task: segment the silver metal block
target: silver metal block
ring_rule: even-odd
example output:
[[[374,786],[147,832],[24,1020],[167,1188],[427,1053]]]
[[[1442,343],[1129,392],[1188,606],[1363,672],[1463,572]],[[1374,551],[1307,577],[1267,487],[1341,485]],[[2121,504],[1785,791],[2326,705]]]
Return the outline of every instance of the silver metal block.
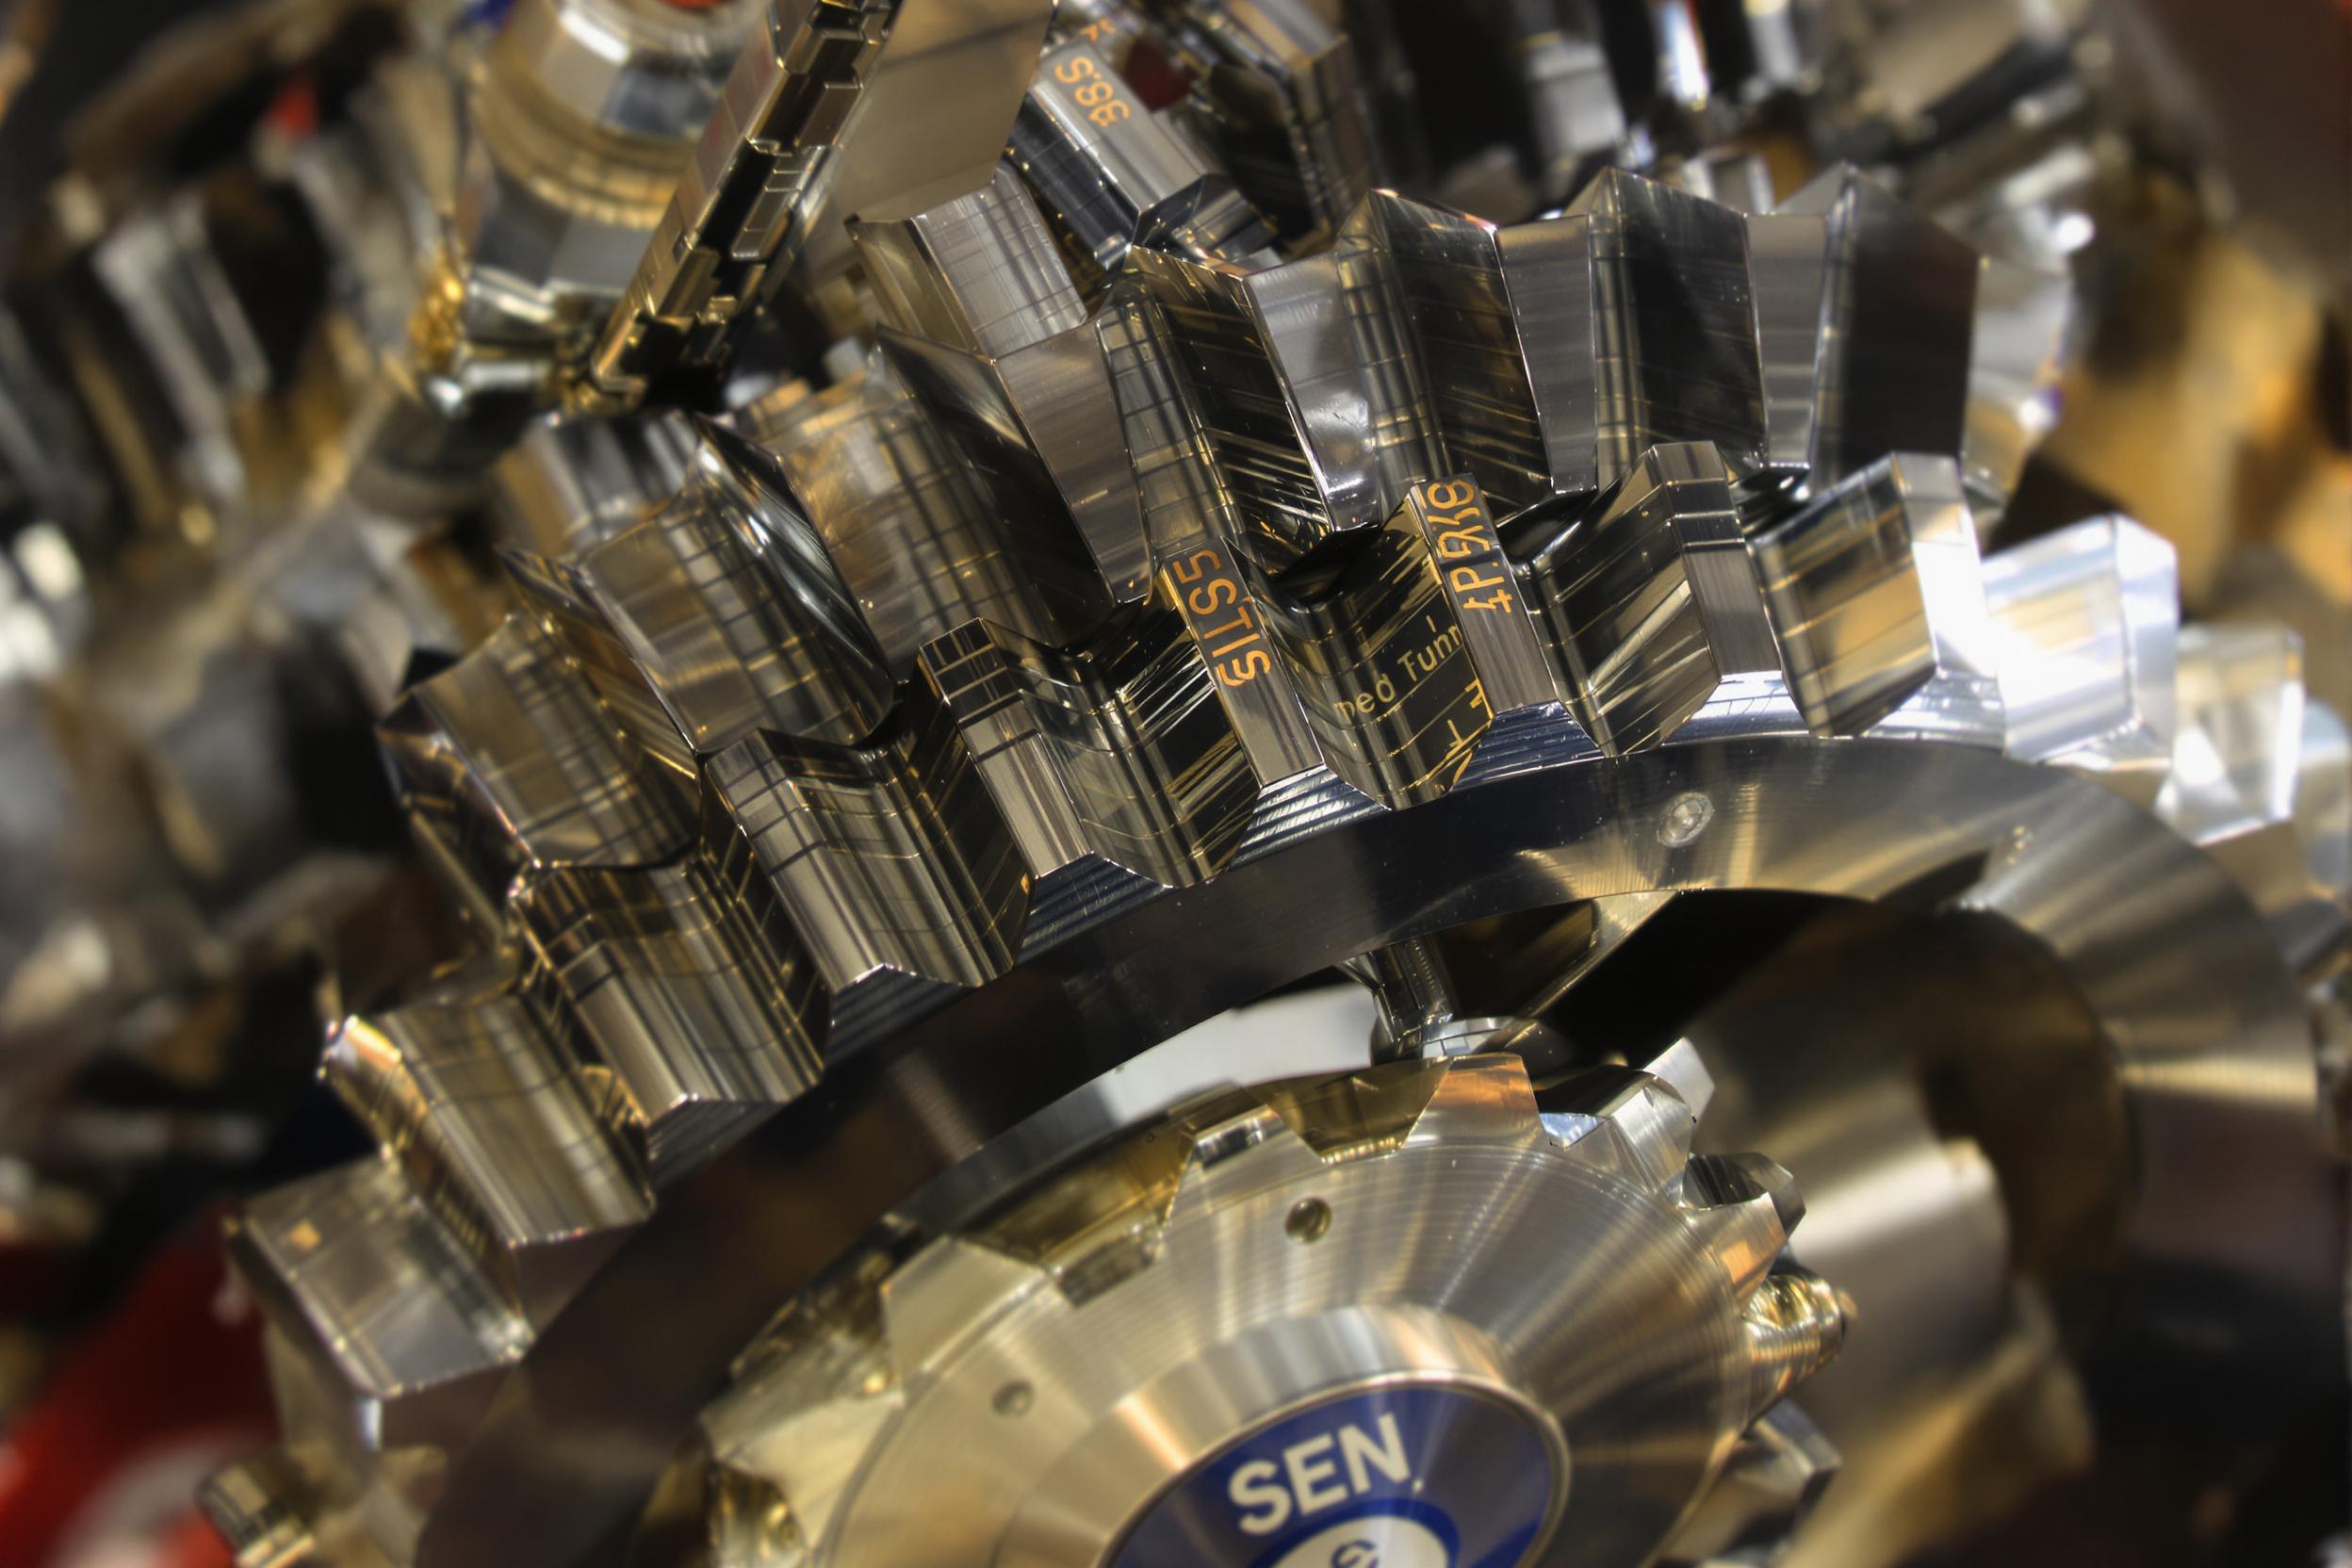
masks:
[[[1993,620],[2010,755],[2085,771],[2142,804],[2152,804],[2171,764],[2175,732],[2175,649],[2180,634],[2177,562],[2171,545],[2128,519],[2113,515],[2081,523],[1989,556],[1984,568],[1986,600]]]
[[[1903,729],[1957,726],[1964,735],[1991,726],[1990,744],[2002,734],[1995,662],[1974,534],[1952,460],[1907,453],[1883,459],[1853,476],[1792,516],[1759,534],[1754,544],[1793,695],[1809,727],[1823,735],[1861,733],[1887,720],[1925,689],[1925,704],[1893,721]]]

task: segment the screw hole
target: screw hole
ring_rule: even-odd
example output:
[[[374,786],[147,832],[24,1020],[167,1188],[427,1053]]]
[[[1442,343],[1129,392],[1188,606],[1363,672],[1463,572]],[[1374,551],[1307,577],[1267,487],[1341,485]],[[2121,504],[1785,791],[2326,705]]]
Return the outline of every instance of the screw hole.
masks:
[[[1298,1202],[1290,1211],[1285,1221],[1285,1233],[1292,1240],[1304,1244],[1311,1244],[1321,1239],[1330,1230],[1332,1220],[1332,1213],[1329,1204],[1320,1199],[1311,1198]]]
[[[1023,1380],[1006,1383],[998,1390],[992,1399],[992,1409],[1001,1416],[1011,1418],[1026,1414],[1034,1404],[1034,1391],[1032,1385]]]
[[[1668,808],[1658,831],[1658,840],[1669,848],[1684,848],[1696,841],[1712,821],[1716,810],[1711,799],[1703,792],[1691,791],[1677,796]]]

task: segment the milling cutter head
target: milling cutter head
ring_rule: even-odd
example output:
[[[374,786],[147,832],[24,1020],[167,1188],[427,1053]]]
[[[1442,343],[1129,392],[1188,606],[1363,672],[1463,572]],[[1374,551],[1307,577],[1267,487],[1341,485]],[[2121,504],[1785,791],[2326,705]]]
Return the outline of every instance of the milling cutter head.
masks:
[[[1516,1056],[1408,1063],[1223,1094],[1135,1131],[950,1236],[874,1245],[790,1308],[738,1364],[731,1387],[703,1417],[715,1560],[733,1568],[866,1564],[1287,1568],[1505,1568],[1532,1563],[1631,1564],[1649,1560],[1772,1401],[1837,1349],[1844,1307],[1812,1276],[1773,1268],[1797,1206],[1784,1172],[1757,1158],[1690,1160],[1690,1110],[1663,1082],[1621,1070],[1562,1086],[1566,1110],[1545,1116]]]

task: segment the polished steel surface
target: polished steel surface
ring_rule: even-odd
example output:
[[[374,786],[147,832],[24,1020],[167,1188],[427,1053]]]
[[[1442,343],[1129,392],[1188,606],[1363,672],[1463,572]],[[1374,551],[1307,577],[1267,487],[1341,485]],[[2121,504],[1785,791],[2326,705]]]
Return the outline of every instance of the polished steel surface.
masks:
[[[2308,1100],[2311,1070],[2301,1004],[2280,971],[2266,929],[2210,860],[2097,786],[1961,747],[1941,754],[1936,770],[1906,773],[1906,743],[1760,741],[1663,747],[1603,769],[1529,766],[1406,812],[1364,816],[1244,862],[1193,892],[1145,905],[1039,955],[1021,971],[900,1034],[863,1069],[844,1063],[832,1093],[786,1113],[676,1192],[531,1351],[539,1374],[509,1390],[469,1455],[426,1540],[427,1560],[466,1561],[534,1537],[552,1561],[605,1527],[613,1462],[626,1452],[648,1487],[720,1366],[767,1313],[860,1230],[913,1186],[1015,1119],[1152,1039],[1353,951],[1499,908],[1659,886],[1776,886],[1871,896],[1915,885],[1956,864],[1987,868],[1965,902],[2013,922],[2066,965],[2118,1049],[2139,1134],[2138,1197],[2127,1278],[2148,1312],[2131,1320],[2192,1361],[2193,1302],[2214,1266],[2227,1266],[2267,1302],[2263,1337],[2221,1336],[2246,1367],[2325,1364],[2335,1355],[2332,1248]],[[2298,1241],[2235,1224],[2230,1206],[2200,1199],[2216,1158],[2311,1217]],[[642,1287],[675,1292],[688,1277],[705,1350],[691,1357],[683,1319],[656,1347],[628,1333],[629,1302]],[[715,1235],[781,1226],[799,1250],[750,1258],[708,1251]],[[2178,922],[2194,928],[2206,963],[2196,972],[2164,960],[2162,931]],[[598,1478],[528,1496],[521,1489],[566,1452]],[[1707,825],[1677,846],[1660,828],[1692,794],[1715,803]],[[1138,942],[1159,961],[1104,987],[1097,965]],[[1461,874],[1437,899],[1406,867],[1434,854]],[[893,1181],[874,1163],[885,1149],[912,1167]],[[1028,1087],[982,1061],[1025,1063]],[[1493,845],[1505,824],[1522,847]],[[1904,828],[1870,842],[1872,824]]]
[[[726,416],[647,442],[582,411],[536,429],[502,481],[518,538],[502,558],[521,610],[461,660],[412,687],[381,726],[414,827],[490,955],[440,992],[356,1017],[338,1034],[334,1078],[396,1160],[368,1233],[441,1268],[422,1327],[374,1317],[281,1243],[246,1249],[292,1347],[326,1331],[420,1338],[308,1358],[305,1389],[373,1398],[369,1356],[471,1400],[436,1430],[449,1490],[376,1543],[421,1564],[571,1560],[632,1522],[731,1354],[900,1204],[1028,1118],[1171,1034],[1343,960],[1363,967],[1390,1016],[1380,1050],[1501,1071],[1477,1046],[1564,1061],[1573,1047],[1543,1021],[1686,889],[1788,890],[1967,910],[2038,944],[2087,1002],[2134,1135],[2097,1162],[2120,1215],[2113,1344],[2151,1344],[2274,1387],[2287,1357],[2334,1364],[2332,1239],[2305,1009],[2289,976],[2338,940],[2323,879],[2343,857],[2342,745],[2305,711],[2285,645],[2253,632],[2197,633],[2176,662],[2167,564],[2120,520],[2083,525],[1986,566],[1965,461],[1976,258],[1847,170],[1767,213],[1609,170],[1560,215],[1505,227],[1383,192],[1340,217],[1317,253],[1241,254],[1139,214],[1113,267],[1020,150],[936,198],[857,211],[844,294],[810,256],[811,311],[879,318],[825,359],[830,384],[760,383]],[[726,1548],[760,1560],[759,1487],[820,1496],[796,1550],[955,1562],[967,1528],[1051,1562],[1100,1556],[1171,1467],[1071,1491],[1082,1426],[959,1468],[934,1456],[1016,1382],[1036,1415],[1050,1369],[1031,1351],[947,1394],[989,1300],[1072,1304],[1023,1265],[960,1242],[890,1329],[909,1396],[816,1414],[769,1401],[730,1428]],[[1661,1157],[1646,1139],[1686,1102],[1628,1076],[1541,1123],[1615,1180],[1683,1184],[1755,1348],[1671,1480],[1635,1480],[1580,1536],[1603,1560],[1638,1559],[1727,1463],[1737,1494],[1690,1537],[1786,1532],[1828,1465],[1802,1427],[1742,1430],[1814,1363],[1837,1298],[1772,1266],[1797,1200],[1769,1165]],[[1942,1306],[1885,1349],[1887,1388],[2006,1301],[1997,1184],[1971,1143],[1935,1136],[1910,1078],[1855,1071],[1852,1144],[1797,1138],[1838,1190],[1884,1180],[1919,1189],[1895,1233],[1940,1236]],[[1429,939],[1467,923],[1595,900],[1585,947],[1525,987],[1529,1017],[1464,1017]],[[1096,1297],[1178,1338],[1184,1315],[1152,1301],[1218,1274],[1171,1252]],[[2254,1233],[2205,1195],[2217,1151],[2278,1196],[2279,1224]],[[1232,122],[1208,139],[1294,248],[1296,229]],[[917,1517],[875,1504],[898,1464],[972,1503]],[[1872,1277],[1888,1249],[1843,1200],[1824,1246]],[[1434,1250],[1347,1248],[1331,1285],[1363,1294],[1365,1265],[1434,1268]],[[571,449],[616,469],[590,498],[545,477]],[[1281,94],[1266,99],[1294,174],[1320,155]],[[1676,1084],[1723,1076],[1694,1039],[1652,1064]],[[1088,1328],[1012,1314],[1077,1369]],[[1333,1375],[1375,1378],[1404,1344],[1379,1337]],[[1207,174],[1166,197],[1194,219],[1229,192]],[[1177,30],[1190,59],[1226,59],[1240,35]],[[1247,1423],[1169,1420],[1198,1455]],[[335,1470],[344,1491],[388,1462],[368,1450]],[[508,1314],[529,1348],[482,1329],[484,1302]],[[724,358],[733,328],[713,317],[696,352]],[[1047,58],[1107,69],[1096,38]]]
[[[1166,43],[1184,65],[1211,88],[1197,115],[1202,134],[1278,235],[1294,249],[1310,248],[1337,231],[1372,183],[1373,140],[1352,41],[1327,10],[1297,0],[1251,0],[1206,8],[1147,0],[1141,8],[1165,29]]]
[[[721,752],[756,728],[846,743],[872,732],[890,705],[891,684],[880,654],[812,527],[784,493],[783,477],[766,454],[712,427],[701,435],[688,473],[651,516],[577,551],[577,565],[514,557],[517,580],[586,662],[620,649],[694,755]]]
[[[2109,138],[2103,41],[2061,7],[1998,7],[1950,33],[1909,5],[1253,0],[520,0],[501,30],[482,7],[384,5],[371,55],[270,34],[265,75],[334,85],[275,106],[198,175],[123,150],[172,116],[103,118],[37,237],[74,280],[10,301],[72,382],[104,474],[54,473],[0,335],[0,770],[13,906],[0,930],[5,1058],[70,1083],[104,1043],[223,1041],[249,990],[318,988],[335,1017],[323,1073],[376,1151],[248,1204],[234,1246],[264,1313],[287,1444],[213,1491],[241,1552],[357,1565],[1131,1563],[1186,1480],[1348,1387],[1453,1388],[1536,1442],[1540,1562],[1814,1563],[1876,1568],[2009,1515],[2046,1479],[2192,1433],[2248,1517],[2258,1458],[2343,1389],[2340,1021],[2352,861],[2352,743],[2290,633],[2236,621],[2183,629],[2178,598],[2219,605],[2196,563],[2118,514],[2051,530],[2050,473],[2027,473],[2086,316],[2114,305],[2113,180],[2161,214],[2153,170]],[[381,740],[394,794],[365,850],[323,865],[312,829],[370,791],[313,771],[335,727]],[[1339,968],[1367,982],[1348,1040],[1282,1012]],[[317,245],[323,306],[248,274],[286,233]],[[1855,1307],[1861,1328],[1805,1416],[1779,1402]]]
[[[2152,808],[2229,868],[2273,923],[2283,950],[2298,972],[2320,973],[2352,943],[2352,911],[2343,881],[2345,803],[2352,762],[2342,741],[2342,719],[2307,698],[2302,680],[2300,640],[2283,627],[2215,625],[2184,629],[2178,649],[2176,729],[2171,769]]]
[[[678,489],[687,474],[695,441],[694,426],[684,416],[673,415],[642,422],[547,416],[532,424],[497,465],[493,476],[504,537],[516,546],[550,556],[586,547],[637,522]]]
[[[646,1217],[652,1204],[639,1163],[563,1066],[569,1054],[548,1035],[543,1012],[519,987],[499,988],[493,976],[460,974],[444,983],[440,992],[375,1018],[351,1018],[330,1040],[322,1070],[340,1097],[410,1172],[411,1184],[493,1264],[514,1271],[508,1293],[530,1314],[549,1315],[608,1248],[615,1233]]]
[[[530,73],[548,93],[596,124],[627,134],[670,139],[707,121],[758,12],[758,0],[720,0],[698,6],[675,6],[663,0],[517,0],[495,48],[529,62]]]
[[[1155,1495],[1232,1435],[1333,1386],[1409,1381],[1491,1389],[1538,1409],[1571,1482],[1546,1532],[1605,1560],[1635,1560],[1665,1534],[1736,1431],[1837,1350],[1843,1309],[1796,1274],[1764,1275],[1783,1242],[1784,1209],[1729,1162],[1685,1164],[1692,1112],[1658,1080],[1616,1072],[1559,1088],[1546,1116],[1511,1058],[1488,1057],[1270,1085],[1250,1096],[1221,1096],[1069,1173],[1010,1210],[868,1271],[854,1295],[788,1315],[748,1350],[703,1426],[724,1494],[765,1486],[799,1525],[794,1548],[810,1563],[1094,1562],[1130,1529],[1133,1502]],[[782,1542],[736,1541],[720,1561],[767,1562]],[[1539,1249],[1576,1264],[1531,1273],[1520,1261]],[[1622,1109],[1626,1080],[1648,1086],[1640,1115]],[[908,1511],[902,1499],[919,1488],[931,1506]],[[1301,1203],[1322,1229],[1299,1228]]]
[[[1859,733],[1903,710],[1903,725],[1978,743],[2000,743],[2004,699],[1977,546],[1957,466],[1952,460],[1898,449],[1835,485],[1804,510],[1757,537],[1755,547],[1793,694],[1810,727],[1821,734]],[[2038,649],[2012,660],[2017,666],[2038,664]]]
[[[1049,214],[1090,264],[1104,275],[1114,274],[1133,245],[1147,233],[1169,233],[1178,248],[1205,259],[1249,260],[1268,253],[1273,237],[1215,160],[1157,111],[1140,110],[1132,97],[1119,97],[1110,58],[1090,39],[1080,36],[1045,52],[1013,130],[1009,154]]]
[[[1075,530],[1046,517],[1007,518],[954,439],[885,361],[824,396],[820,409],[778,408],[774,422],[758,403],[736,416],[743,433],[776,452],[800,503],[895,675],[906,675],[925,639],[975,617],[1055,645],[1068,643],[1108,612],[1110,597]]]
[[[2172,547],[2125,517],[2092,519],[1992,556],[1986,561],[1984,592],[2002,649],[2000,662],[2010,754],[2088,771],[2132,797],[2151,803],[2171,767],[2176,723],[2177,563]]]
[[[1742,218],[1730,209],[1663,185],[1610,171],[1596,177],[1569,206],[1567,220],[1589,225],[1592,304],[1590,355],[1599,482],[1613,485],[1633,468],[1646,449],[1662,442],[1713,442],[1726,461],[1745,469],[1764,452],[1767,434],[1762,366]]]
[[[1527,579],[1535,605],[1552,631],[1565,689],[1586,731],[1611,755],[1658,743],[1719,695],[1739,701],[1738,686],[1777,685],[1779,665],[1758,571],[1735,511],[1730,472],[1712,445],[1694,443],[1655,447],[1586,515],[1534,550],[1527,563]]]
[[[1034,200],[1010,166],[1002,166],[984,189],[905,220],[852,222],[851,235],[869,271],[887,329],[881,342],[898,374],[941,418],[1006,515],[1027,533],[1053,531],[1052,513],[1065,513],[1096,573],[1120,601],[1141,597],[1149,570],[1133,471],[1102,410],[1112,398],[1109,372],[1102,344]],[[1077,554],[1065,540],[1056,546],[1066,556]]]
[[[1968,246],[1915,213],[1894,193],[1847,167],[1824,173],[1766,212],[1748,218],[1758,332],[1769,387],[1768,464],[1800,470],[1817,487],[1829,485],[1891,451],[1959,451],[1966,421],[1979,258]]]
[[[774,0],[756,28],[623,297],[598,337],[586,370],[596,396],[628,404],[643,397],[648,377],[676,364],[711,364],[723,357],[727,328],[808,244],[828,204],[841,216],[897,217],[986,185],[1014,119],[1052,8],[1041,0],[947,0],[909,8],[895,0],[853,8],[814,0]]]

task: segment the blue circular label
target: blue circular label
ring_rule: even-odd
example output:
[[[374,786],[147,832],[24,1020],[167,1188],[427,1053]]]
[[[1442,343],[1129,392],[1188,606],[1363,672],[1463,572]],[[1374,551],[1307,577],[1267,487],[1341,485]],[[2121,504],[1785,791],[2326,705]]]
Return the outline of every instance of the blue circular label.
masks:
[[[1553,1447],[1535,1420],[1515,1406],[1486,1393],[1455,1385],[1403,1383],[1343,1394],[1307,1406],[1232,1445],[1168,1491],[1134,1528],[1112,1561],[1112,1568],[1520,1568],[1538,1544],[1553,1508],[1557,1481]]]

